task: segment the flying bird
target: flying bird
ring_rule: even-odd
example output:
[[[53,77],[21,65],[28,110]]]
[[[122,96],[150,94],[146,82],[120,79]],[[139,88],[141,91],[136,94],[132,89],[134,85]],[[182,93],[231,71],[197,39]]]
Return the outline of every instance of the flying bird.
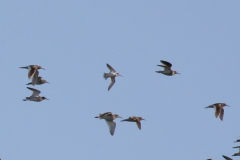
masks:
[[[156,71],[157,73],[161,73],[165,75],[170,76],[177,74],[181,74],[176,71],[172,71],[171,66],[172,68],[172,64],[166,61],[162,60],[159,61],[165,65],[156,65],[164,68],[164,71]]]
[[[121,76],[120,73],[116,73],[116,72],[108,63],[107,66],[109,68],[110,72],[108,73],[104,73],[103,77],[105,78],[103,79],[106,79],[110,77],[111,78],[111,82],[108,88],[108,92],[114,84],[115,82],[115,77],[117,76]]]
[[[29,97],[25,97],[27,98],[22,100],[25,101],[32,101],[39,102],[46,99],[49,100],[45,97],[40,97],[39,94],[42,93],[38,90],[33,88],[27,87],[29,90],[33,91],[33,94]]]
[[[132,122],[136,122],[137,125],[140,130],[141,130],[141,122],[139,121],[144,120],[146,120],[141,117],[137,117],[133,116],[131,117],[130,117],[127,119],[122,120],[121,122],[124,121]]]
[[[123,118],[121,117],[120,116],[116,114],[112,114],[112,112],[108,112],[101,114],[100,112],[98,117],[97,115],[95,118],[104,119],[105,119],[106,122],[109,128],[110,133],[113,137],[114,131],[115,133],[116,124],[113,120],[117,118]]]
[[[39,75],[35,84],[38,85],[40,85],[46,83],[50,83],[46,81],[47,80],[42,79],[41,75],[40,77]],[[33,82],[26,84],[27,85],[33,84],[31,83]]]
[[[223,121],[224,111],[223,107],[225,106],[229,106],[227,104],[223,103],[216,103],[214,104],[213,104],[209,106],[208,106],[204,108],[214,108],[215,112],[215,116],[216,118],[220,117],[221,121],[222,119]]]
[[[21,68],[28,69],[29,70],[28,74],[28,78],[31,79],[32,79],[32,84],[35,85],[38,79],[38,73],[39,75],[38,69],[42,69],[46,70],[40,66],[36,65],[30,65],[25,67],[19,67]]]

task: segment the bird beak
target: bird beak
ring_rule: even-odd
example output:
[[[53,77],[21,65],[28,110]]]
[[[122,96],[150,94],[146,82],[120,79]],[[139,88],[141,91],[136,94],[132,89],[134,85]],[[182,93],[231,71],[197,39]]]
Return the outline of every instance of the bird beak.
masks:
[[[143,119],[141,120],[145,120],[145,121],[147,120]]]
[[[20,67],[18,68],[23,68],[28,69],[28,67]]]
[[[180,74],[180,75],[182,74],[178,73],[176,74]]]
[[[41,68],[44,70],[47,70],[43,68]]]
[[[119,76],[124,77],[122,75]]]
[[[122,118],[122,119],[124,118],[120,117],[118,118]]]
[[[51,83],[47,82],[45,83],[49,83],[49,84]]]

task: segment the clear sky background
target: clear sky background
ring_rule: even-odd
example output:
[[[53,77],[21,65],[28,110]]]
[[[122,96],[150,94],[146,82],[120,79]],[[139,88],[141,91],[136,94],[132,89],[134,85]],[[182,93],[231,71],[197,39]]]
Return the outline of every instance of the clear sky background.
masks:
[[[240,110],[239,106],[240,84],[240,8],[240,0],[229,1],[225,0],[180,0],[164,1],[156,0],[148,1],[132,0],[110,1],[48,0],[34,1],[24,0],[22,1],[0,1],[0,39],[1,69],[0,146],[0,159],[5,160],[81,160],[112,159],[116,160],[131,159],[146,160],[163,159],[167,160],[188,159],[200,160],[210,158],[217,160],[223,159],[221,155],[230,156],[239,151],[231,147],[240,145],[233,143],[240,135]],[[33,93],[25,87],[30,81],[27,76],[27,70],[18,68],[32,64],[40,65],[47,70],[39,70],[39,75],[51,83],[33,87],[41,91],[41,96],[45,96],[49,99],[38,103],[21,100]],[[132,116],[140,116],[146,119],[142,124],[141,132],[134,123],[120,122],[121,118],[114,120],[117,124],[114,136],[111,136],[104,120],[94,119],[98,114],[110,111],[125,118]],[[157,66],[162,59],[173,63],[172,69],[178,71],[182,75],[167,76],[154,72],[163,68]],[[110,80],[104,80],[103,73],[109,71],[105,63],[109,64],[125,77],[117,77],[114,86],[107,92]],[[203,108],[217,102],[227,103],[231,107],[225,107],[225,114],[223,122],[214,116],[214,109]]]

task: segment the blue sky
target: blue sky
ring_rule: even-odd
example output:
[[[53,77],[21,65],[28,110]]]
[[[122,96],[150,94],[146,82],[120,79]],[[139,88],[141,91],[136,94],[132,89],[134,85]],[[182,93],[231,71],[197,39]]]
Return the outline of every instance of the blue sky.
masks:
[[[221,155],[230,156],[239,150],[231,148],[239,144],[232,143],[240,136],[239,117],[240,112],[238,99],[240,92],[239,74],[240,46],[240,33],[239,10],[240,2],[236,0],[230,1],[217,0],[207,1],[184,0],[162,1],[157,0],[149,1],[130,0],[114,1],[79,1],[75,0],[61,1],[52,0],[26,1],[2,1],[0,7],[0,35],[1,71],[0,143],[0,157],[4,160],[45,160],[84,159],[88,160],[112,158],[116,160],[129,159],[166,159],[170,160],[183,159],[193,159],[198,160],[210,158],[222,160]],[[41,96],[45,96],[51,100],[38,103],[21,101],[33,93],[25,87],[28,82],[27,70],[18,68],[36,63],[47,70],[40,70],[38,74],[51,83],[33,87],[41,91]],[[104,120],[94,119],[96,115],[110,111],[124,118],[131,116],[141,116],[148,121],[142,121],[141,132],[134,123],[120,122],[121,118],[115,120],[117,125],[114,136],[111,136]],[[106,91],[111,80],[103,80],[103,73],[108,71],[106,62],[125,77],[117,77],[116,82],[110,91]],[[162,59],[173,63],[172,69],[182,74],[169,77],[154,72],[163,68],[157,66]],[[203,109],[207,106],[219,102],[227,103],[231,107],[225,107],[225,114],[223,122],[215,118],[213,109]]]

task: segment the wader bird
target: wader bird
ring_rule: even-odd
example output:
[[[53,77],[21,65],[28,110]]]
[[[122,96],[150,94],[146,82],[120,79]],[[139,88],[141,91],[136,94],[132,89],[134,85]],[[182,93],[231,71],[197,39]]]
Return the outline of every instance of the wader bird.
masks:
[[[137,117],[133,116],[131,117],[130,117],[127,119],[122,120],[121,122],[124,121],[132,122],[136,122],[137,125],[140,130],[141,130],[141,122],[139,121],[144,120],[146,120],[141,117]]]
[[[116,73],[116,72],[108,63],[107,66],[109,68],[110,72],[108,73],[104,73],[103,77],[106,79],[110,77],[111,78],[111,82],[108,88],[108,92],[114,84],[115,82],[115,77],[117,76],[121,76],[120,73]]]
[[[120,116],[116,114],[112,114],[112,112],[108,112],[101,114],[100,112],[99,116],[97,116],[94,118],[105,119],[106,122],[109,128],[110,134],[113,135],[115,131],[116,125],[116,124],[113,120],[117,118],[123,118],[121,117]]]
[[[215,110],[215,116],[216,118],[220,117],[221,121],[222,119],[223,121],[224,111],[223,107],[225,106],[229,106],[227,104],[223,103],[216,103],[211,105],[207,107],[204,108],[214,108]]]
[[[164,68],[164,71],[156,71],[157,73],[161,73],[168,76],[171,76],[175,74],[181,74],[176,71],[172,71],[171,66],[172,68],[172,64],[166,61],[161,60],[159,61],[165,65],[156,65]]]
[[[29,90],[33,91],[33,94],[29,97],[25,97],[27,98],[22,100],[25,101],[32,101],[39,102],[45,99],[49,100],[45,97],[40,97],[39,94],[42,93],[38,90],[33,88],[27,87]]]

